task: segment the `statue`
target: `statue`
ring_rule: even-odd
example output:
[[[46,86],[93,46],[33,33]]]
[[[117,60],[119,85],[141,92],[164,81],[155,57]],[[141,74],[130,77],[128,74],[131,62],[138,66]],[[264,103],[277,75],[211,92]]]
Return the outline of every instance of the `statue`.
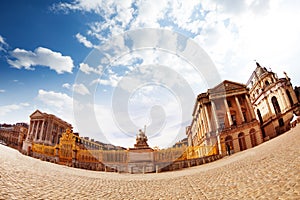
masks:
[[[149,147],[147,143],[147,139],[148,141],[146,134],[145,136],[146,127],[145,125],[144,132],[140,129],[138,134],[137,135],[136,140],[136,144],[133,146],[136,148],[147,148]]]

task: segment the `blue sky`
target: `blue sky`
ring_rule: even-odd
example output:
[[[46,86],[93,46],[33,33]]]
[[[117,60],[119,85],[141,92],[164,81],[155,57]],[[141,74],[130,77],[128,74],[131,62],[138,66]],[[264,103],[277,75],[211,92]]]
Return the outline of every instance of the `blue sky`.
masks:
[[[255,61],[277,73],[281,78],[285,70],[291,78],[294,85],[300,85],[299,54],[300,50],[299,43],[300,26],[298,22],[300,4],[293,1],[242,0],[232,1],[215,0],[211,1],[126,1],[122,2],[85,0],[67,1],[19,1],[5,0],[0,2],[0,123],[29,122],[29,115],[37,109],[56,115],[74,125],[74,131],[79,131],[81,136],[87,136],[126,147],[133,146],[138,129],[147,124],[150,145],[164,147],[184,137],[184,127],[189,124],[196,94],[208,90],[210,77],[205,71],[205,63],[201,66],[202,60],[212,60],[212,66],[217,74],[213,75],[215,83],[227,79],[245,84],[255,67]],[[177,50],[186,48],[195,43],[207,54],[198,55],[198,72],[192,60],[182,49],[181,55]],[[167,31],[163,33],[159,32],[142,31],[147,28]]]

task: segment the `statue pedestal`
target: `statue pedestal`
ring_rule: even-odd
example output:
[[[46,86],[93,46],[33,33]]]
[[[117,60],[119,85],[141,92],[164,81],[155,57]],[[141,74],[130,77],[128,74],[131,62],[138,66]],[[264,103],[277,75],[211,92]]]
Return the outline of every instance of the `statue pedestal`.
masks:
[[[149,147],[144,147],[146,148],[130,148],[128,151],[128,171],[131,173],[147,173],[155,171],[154,162],[153,149]]]
[[[137,136],[136,141],[136,145],[135,143],[134,148],[129,148],[128,151],[128,171],[131,173],[144,173],[151,172],[155,171],[154,162],[153,149],[148,146],[147,141],[147,137],[143,131],[139,130],[140,132]]]

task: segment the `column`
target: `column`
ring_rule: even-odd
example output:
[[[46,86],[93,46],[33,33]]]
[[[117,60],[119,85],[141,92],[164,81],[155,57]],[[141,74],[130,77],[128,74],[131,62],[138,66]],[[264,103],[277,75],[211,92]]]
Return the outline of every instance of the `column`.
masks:
[[[282,111],[283,113],[285,109],[283,108],[285,108],[284,105],[285,105],[282,99],[282,95],[280,94],[280,90],[275,91],[277,92],[278,96],[278,98],[276,97],[279,104],[279,106],[282,114]]]
[[[203,108],[201,108],[200,111],[200,119],[201,117],[200,125],[201,133],[201,137],[203,137],[207,131],[207,128],[205,122]]]
[[[41,141],[42,140],[42,136],[44,127],[44,122],[46,121],[42,120],[42,125],[39,135],[39,140]]]
[[[217,136],[217,140],[218,146],[219,154],[222,155],[222,149],[221,142],[220,135]]]
[[[224,103],[226,111],[226,113],[230,126],[234,125],[233,124],[233,122],[231,116],[230,110],[228,106],[227,100],[228,99],[224,98]]]
[[[268,109],[268,118],[271,114],[272,116],[272,111],[269,104],[268,99],[266,96],[265,101],[266,102]],[[274,112],[275,114],[275,111]]]
[[[48,123],[49,129],[51,131],[47,132],[46,133],[45,140],[49,140],[47,141],[51,140],[49,139],[52,134],[54,122],[53,118],[50,122],[49,120],[49,125]]]
[[[284,101],[285,105],[284,104],[284,108],[289,108],[293,105],[291,105],[286,93],[285,89],[281,87],[280,89],[282,93],[282,97]]]
[[[35,138],[34,140],[37,140],[37,135],[38,131],[39,121],[35,121],[35,130],[36,128],[34,135],[35,135],[34,139]]]
[[[211,102],[213,115],[215,120],[216,129],[216,133],[218,133],[219,129],[219,123],[216,111],[216,107],[214,102],[212,100]]]
[[[209,117],[207,107],[206,105],[203,105],[204,107],[205,114],[208,127],[208,132],[211,132],[212,131],[210,118]]]
[[[248,108],[251,114],[251,119],[256,119],[256,117],[254,111],[254,110],[251,103],[247,94],[245,94],[246,101],[248,106]]]
[[[237,96],[235,96],[235,100],[238,107],[238,111],[241,117],[242,122],[246,122],[245,121],[242,111],[241,106],[239,102],[239,100]]]

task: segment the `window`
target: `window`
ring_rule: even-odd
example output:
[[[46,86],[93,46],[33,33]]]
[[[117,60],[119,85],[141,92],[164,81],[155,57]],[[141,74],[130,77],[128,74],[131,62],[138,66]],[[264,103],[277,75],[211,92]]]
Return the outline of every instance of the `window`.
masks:
[[[284,125],[283,117],[282,119],[281,117],[278,121],[280,127],[283,127]]]
[[[278,102],[276,97],[274,95],[271,100],[274,108],[275,112],[276,115],[281,113],[281,110]]]
[[[232,105],[230,100],[227,100],[228,107],[232,107]]]
[[[247,122],[247,117],[246,112],[244,112],[242,113],[244,118],[245,122]]]
[[[236,115],[231,115],[232,120],[233,124],[233,125],[237,125],[236,119]]]
[[[265,82],[266,87],[267,86],[269,85],[269,81],[267,79]]]

